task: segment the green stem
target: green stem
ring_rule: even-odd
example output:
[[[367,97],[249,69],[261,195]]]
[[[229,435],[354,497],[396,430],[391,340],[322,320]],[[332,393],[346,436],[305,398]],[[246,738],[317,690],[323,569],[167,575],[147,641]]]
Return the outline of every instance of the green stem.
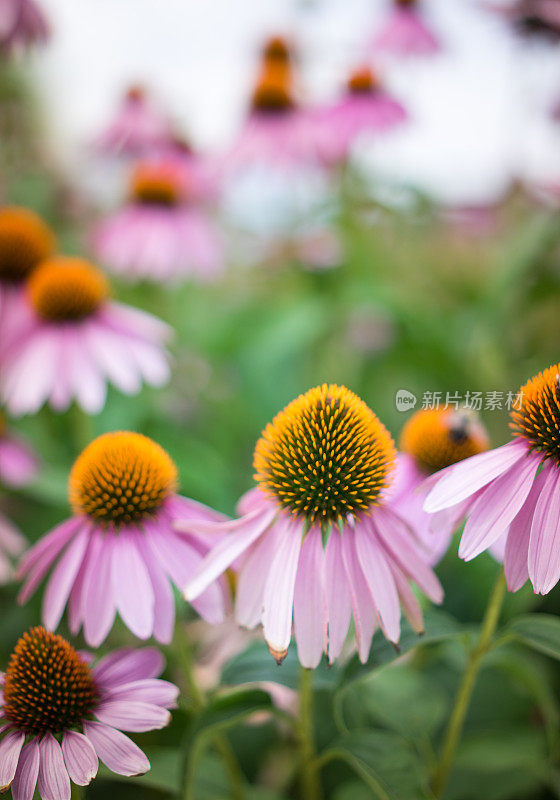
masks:
[[[197,714],[201,713],[207,705],[207,699],[204,692],[198,685],[194,672],[194,661],[191,645],[183,627],[179,621],[176,626],[175,639],[182,673],[186,683],[193,712]],[[231,746],[225,735],[218,735],[214,737],[214,745],[221,756],[229,776],[232,800],[243,800],[244,796],[243,783],[243,775]],[[202,737],[199,741],[196,756],[191,752],[188,759],[183,796],[185,800],[192,800],[194,784],[196,763],[204,748],[204,742]]]
[[[93,418],[86,413],[76,402],[69,410],[70,421],[72,433],[72,441],[76,455],[79,454],[89,444],[93,437]]]
[[[433,793],[435,798],[439,798],[444,790],[460,739],[478,673],[484,658],[490,647],[498,622],[506,590],[506,582],[504,573],[501,569],[488,601],[479,636],[474,647],[471,652],[464,672],[459,685],[454,704],[445,734],[438,764],[433,779]]]
[[[321,800],[322,796],[318,765],[316,757],[313,728],[313,670],[301,668],[299,693],[300,707],[298,726],[298,735],[301,753],[301,764],[300,768],[302,800]]]

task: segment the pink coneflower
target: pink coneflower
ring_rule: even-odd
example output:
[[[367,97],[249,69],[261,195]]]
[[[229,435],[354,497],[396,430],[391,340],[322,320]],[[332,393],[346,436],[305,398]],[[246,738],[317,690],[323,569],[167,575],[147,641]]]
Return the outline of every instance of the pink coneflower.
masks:
[[[84,259],[58,256],[43,261],[34,271],[27,284],[26,325],[20,329],[18,337],[3,354],[3,365],[0,380],[0,392],[9,412],[14,415],[34,413],[47,401],[57,412],[66,409],[73,399],[88,413],[98,413],[105,404],[108,381],[127,394],[139,392],[142,380],[154,386],[162,386],[169,378],[168,357],[163,345],[170,335],[169,327],[148,313],[108,300],[109,286],[103,273]]]
[[[52,231],[40,217],[29,209],[15,206],[0,208],[0,357],[13,341],[19,337],[21,327],[27,320],[28,315],[23,295],[25,282],[38,263],[52,254],[56,246],[56,240]]]
[[[132,632],[143,640],[152,635],[160,642],[168,644],[172,637],[175,609],[171,583],[182,588],[192,575],[216,539],[204,534],[184,534],[173,531],[173,520],[185,518],[205,524],[217,524],[224,518],[201,504],[176,494],[177,470],[167,453],[152,440],[138,433],[114,432],[99,436],[83,451],[74,464],[69,481],[69,494],[73,515],[40,540],[22,559],[18,573],[25,581],[19,600],[23,603],[32,595],[53,564],[57,562],[47,583],[43,600],[42,619],[47,628],[56,629],[67,603],[70,629],[75,635],[83,624],[85,639],[90,646],[97,647],[107,636],[117,612]],[[223,620],[228,598],[226,582],[213,582],[192,606],[207,622],[216,623]]]
[[[18,640],[1,681],[0,717],[2,738],[0,742],[0,791],[11,789],[13,800],[32,800],[36,788],[42,800],[71,800],[71,781],[79,786],[87,786],[97,774],[100,759],[112,772],[127,776],[142,775],[150,769],[150,762],[140,748],[121,731],[142,732],[164,728],[171,721],[168,709],[176,707],[178,688],[171,683],[157,678],[165,665],[161,655],[155,648],[115,650],[92,667],[93,660],[89,655],[78,653],[64,638],[34,626]]]
[[[439,41],[426,25],[418,8],[418,0],[391,0],[393,7],[380,31],[376,34],[373,44],[375,52],[381,51],[398,56],[420,56],[434,54],[441,49]]]
[[[0,414],[0,482],[10,487],[21,487],[29,483],[36,475],[38,468],[38,459],[32,449],[22,440],[7,429],[2,414]]]
[[[192,277],[202,281],[212,280],[221,275],[224,269],[224,252],[221,234],[205,210],[197,206],[198,199],[195,184],[191,183],[188,164],[169,160],[165,162],[145,163],[138,166],[132,177],[129,203],[101,223],[93,233],[93,245],[100,260],[115,273],[131,278],[170,282]],[[195,181],[200,189],[200,177]]]
[[[224,159],[224,167],[226,171],[237,170],[248,166],[262,164],[285,167],[299,167],[303,164],[316,162],[319,158],[319,138],[316,125],[312,115],[298,106],[294,98],[291,72],[289,64],[266,61],[253,92],[249,114],[236,142]]]
[[[384,495],[392,477],[395,451],[391,437],[376,415],[355,395],[344,387],[323,385],[308,391],[289,404],[265,429],[256,446],[254,462],[258,486],[242,498],[239,519],[217,525],[180,521],[179,530],[227,534],[202,562],[194,578],[185,586],[186,598],[195,598],[233,563],[239,567],[236,601],[236,620],[247,628],[263,623],[265,639],[278,663],[285,657],[291,636],[293,619],[299,658],[304,667],[315,667],[326,650],[331,663],[341,652],[353,614],[360,659],[366,661],[373,633],[378,623],[390,641],[397,643],[400,635],[400,604],[416,630],[422,630],[422,613],[408,582],[412,579],[436,603],[443,597],[437,579],[420,554],[413,535],[406,523],[384,502]]]
[[[430,512],[454,511],[461,508],[467,519],[460,543],[459,555],[466,560],[470,560],[488,548],[503,535],[507,536],[504,567],[509,590],[516,591],[530,578],[535,593],[546,594],[554,587],[560,578],[560,437],[560,365],[554,365],[532,379],[519,390],[519,408],[513,408],[511,425],[516,438],[509,443],[492,451],[475,456],[447,469],[429,493],[424,508]]]
[[[3,0],[0,6],[0,52],[9,53],[27,48],[36,44],[44,44],[48,40],[50,33],[49,25],[40,7],[32,0]]]
[[[485,429],[474,415],[467,410],[439,409],[420,409],[409,418],[402,431],[395,480],[390,492],[390,504],[414,530],[422,543],[429,563],[436,564],[446,552],[451,538],[462,518],[460,508],[456,514],[445,512],[432,516],[423,510],[423,505],[431,483],[429,477],[449,466],[488,449],[489,441]]]
[[[407,120],[407,114],[403,106],[384,91],[378,79],[368,66],[354,72],[348,81],[346,96],[333,105],[317,111],[317,123],[320,127],[324,150],[323,154],[327,160],[337,162],[346,160],[355,141],[361,134],[374,134],[387,131]]]
[[[166,149],[174,139],[173,127],[170,120],[158,108],[142,86],[132,86],[125,93],[115,117],[96,139],[93,145],[95,150],[106,155],[123,155],[135,158],[145,156]]]

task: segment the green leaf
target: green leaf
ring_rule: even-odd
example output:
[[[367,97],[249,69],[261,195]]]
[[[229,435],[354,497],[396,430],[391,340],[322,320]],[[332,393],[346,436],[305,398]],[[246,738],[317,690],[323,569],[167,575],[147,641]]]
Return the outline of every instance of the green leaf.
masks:
[[[292,689],[297,689],[298,685],[300,668],[295,648],[291,646],[284,661],[279,665],[275,662],[264,642],[254,642],[245,650],[227,662],[222,672],[221,681],[222,685],[235,686],[263,681],[279,683]],[[330,667],[323,661],[314,672],[314,688],[319,689],[329,689],[335,686],[340,672],[336,666]]]
[[[356,730],[343,736],[326,751],[320,759],[323,765],[336,759],[347,763],[369,787],[378,800],[421,800],[424,796],[425,776],[418,756],[405,739],[388,731],[376,730]]]
[[[539,613],[523,615],[517,618],[506,628],[506,632],[522,643],[553,658],[560,660],[560,618],[549,614]]]
[[[436,644],[468,633],[468,629],[458,623],[454,618],[442,611],[431,609],[424,614],[425,628],[425,633],[421,635],[416,634],[410,627],[407,622],[403,623],[400,641],[397,649],[387,640],[379,629],[374,636],[368,660],[365,664],[361,664],[357,655],[350,660],[343,672],[341,682],[344,687],[350,681],[356,680],[370,674],[372,670],[388,664],[419,645]]]

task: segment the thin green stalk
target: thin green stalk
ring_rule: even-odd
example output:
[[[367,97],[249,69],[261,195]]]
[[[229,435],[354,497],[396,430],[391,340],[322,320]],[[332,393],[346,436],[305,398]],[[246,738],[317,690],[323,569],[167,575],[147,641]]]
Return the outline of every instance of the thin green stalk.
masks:
[[[299,695],[300,709],[297,730],[301,753],[300,771],[302,796],[303,800],[321,800],[322,794],[318,765],[316,756],[313,726],[313,670],[301,668],[300,677]]]
[[[506,590],[506,582],[504,573],[501,569],[489,598],[478,639],[469,656],[467,664],[459,685],[454,704],[445,733],[440,756],[433,780],[433,793],[435,798],[439,798],[444,790],[460,739],[478,673],[484,658],[490,647],[498,622]]]
[[[182,673],[186,683],[192,708],[195,714],[201,713],[207,705],[207,699],[205,694],[199,686],[194,673],[194,661],[191,645],[180,622],[176,625],[175,640]],[[233,751],[225,735],[216,735],[213,740],[226,768],[230,782],[232,800],[243,800],[244,796],[243,781],[243,775]],[[187,764],[183,794],[184,800],[193,800],[193,791],[196,765],[205,745],[203,736],[192,746],[196,753],[191,752]]]
[[[78,454],[89,444],[93,437],[93,418],[86,413],[76,402],[69,410],[70,422],[72,433],[72,441],[76,455]]]

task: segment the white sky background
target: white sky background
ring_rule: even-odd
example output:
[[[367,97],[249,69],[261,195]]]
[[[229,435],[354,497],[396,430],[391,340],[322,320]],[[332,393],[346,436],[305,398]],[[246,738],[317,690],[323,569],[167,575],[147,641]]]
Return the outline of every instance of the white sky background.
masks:
[[[197,146],[216,150],[230,141],[243,114],[246,97],[253,80],[256,55],[262,39],[271,33],[290,33],[297,42],[301,57],[302,83],[307,99],[319,102],[335,95],[349,68],[363,62],[369,43],[391,0],[91,0],[39,0],[52,21],[54,36],[48,48],[33,59],[49,132],[62,157],[70,160],[111,115],[122,91],[130,82],[140,82],[153,89]],[[501,21],[478,7],[475,0],[424,0],[425,14],[445,45],[445,54],[432,59],[383,65],[385,80],[414,116],[412,125],[376,145],[368,155],[376,169],[430,192],[443,201],[464,204],[492,201],[505,189],[515,172],[545,182],[560,179],[560,124],[553,126],[546,119],[553,96],[560,94],[560,46],[519,44]]]

